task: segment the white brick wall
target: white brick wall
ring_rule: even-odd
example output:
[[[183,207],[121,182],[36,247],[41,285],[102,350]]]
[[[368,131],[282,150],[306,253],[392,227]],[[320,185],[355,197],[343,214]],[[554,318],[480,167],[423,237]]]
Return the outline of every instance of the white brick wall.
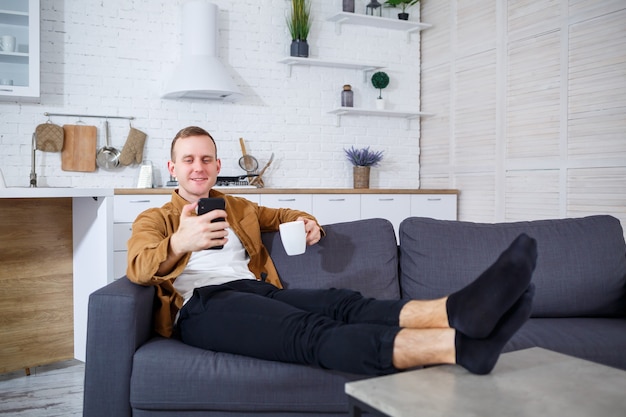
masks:
[[[419,184],[419,121],[412,121],[408,131],[404,120],[397,118],[356,116],[342,118],[341,127],[335,127],[335,116],[326,112],[338,106],[342,84],[351,83],[355,92],[355,106],[373,108],[377,92],[357,71],[322,67],[294,67],[290,78],[286,66],[277,62],[288,55],[290,39],[284,22],[291,2],[284,0],[213,0],[219,7],[219,55],[245,96],[236,103],[164,100],[159,97],[164,82],[176,64],[180,51],[180,6],[184,1],[108,0],[65,1],[41,0],[41,103],[0,101],[0,166],[8,186],[27,186],[29,181],[31,135],[37,125],[46,121],[44,112],[134,116],[133,126],[149,134],[143,155],[158,168],[162,183],[167,180],[166,164],[171,139],[180,128],[190,125],[203,126],[216,138],[225,176],[244,173],[236,164],[240,155],[239,136],[246,140],[249,151],[264,163],[273,151],[276,155],[275,163],[266,175],[265,184],[272,187],[352,187],[351,167],[344,158],[343,147],[369,145],[386,153],[382,166],[373,170],[372,187],[417,188]],[[404,33],[399,31],[344,25],[340,36],[326,18],[341,9],[341,0],[311,0],[314,22],[309,40],[311,57],[350,61],[379,62],[385,64],[392,83],[382,92],[390,108],[419,111],[419,34],[413,34],[408,44]],[[61,171],[60,154],[37,152],[37,171],[40,185],[90,187],[132,187],[136,185],[139,167],[128,167],[113,171],[96,170],[93,174]],[[128,121],[111,119],[110,124],[112,144],[121,149],[128,134]],[[99,127],[98,148],[104,144],[103,119],[82,119]],[[52,121],[59,125],[76,123],[76,118],[52,117]],[[366,0],[357,1],[357,11],[364,13]],[[414,20],[420,8],[414,6],[410,11]],[[385,16],[395,16],[394,10],[384,9]]]

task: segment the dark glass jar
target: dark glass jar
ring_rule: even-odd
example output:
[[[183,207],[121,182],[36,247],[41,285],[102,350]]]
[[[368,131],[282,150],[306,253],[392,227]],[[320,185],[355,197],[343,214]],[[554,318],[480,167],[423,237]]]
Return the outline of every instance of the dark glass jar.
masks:
[[[341,93],[341,106],[344,107],[353,107],[353,92],[351,89],[351,85],[345,85],[343,86],[343,90]]]

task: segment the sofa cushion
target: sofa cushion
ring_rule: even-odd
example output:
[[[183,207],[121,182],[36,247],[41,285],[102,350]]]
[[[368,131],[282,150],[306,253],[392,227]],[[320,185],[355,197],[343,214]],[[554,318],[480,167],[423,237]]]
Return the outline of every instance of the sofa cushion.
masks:
[[[535,347],[539,347],[626,370],[626,356],[623,351],[626,344],[626,318],[533,318],[528,321],[513,337],[504,348],[504,352]]]
[[[263,241],[273,260],[285,288],[349,288],[360,292],[367,297],[376,297],[382,299],[396,299],[400,297],[398,278],[398,251],[393,225],[386,219],[368,219],[350,222],[332,224],[323,226],[326,235],[318,244],[306,247],[306,251],[303,255],[288,256],[283,248],[279,233],[263,233]]]
[[[399,230],[400,246],[401,287],[404,298],[434,298],[446,295],[468,284],[491,264],[497,257],[520,233],[524,232],[537,240],[538,248],[537,266],[532,280],[537,286],[532,317],[565,317],[626,316],[626,251],[623,233],[619,220],[606,214],[591,217],[491,224],[436,220],[424,218],[409,218],[402,222]]]
[[[348,407],[344,389],[344,383],[364,377],[299,365],[260,360],[238,355],[208,351],[186,345],[175,339],[155,338],[141,347],[134,355],[130,391],[130,401],[133,409],[156,410],[179,410],[254,411],[276,416],[283,412],[295,412],[334,413],[347,412]]]

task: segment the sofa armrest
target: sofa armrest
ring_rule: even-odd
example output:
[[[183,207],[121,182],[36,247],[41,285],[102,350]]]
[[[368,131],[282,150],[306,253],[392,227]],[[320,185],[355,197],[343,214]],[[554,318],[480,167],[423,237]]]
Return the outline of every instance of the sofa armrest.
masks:
[[[124,277],[109,284],[91,294],[89,298],[84,391],[84,417],[109,416],[131,416],[130,397],[130,382],[134,352],[144,343],[152,336],[152,312],[154,296],[154,288],[134,284]]]

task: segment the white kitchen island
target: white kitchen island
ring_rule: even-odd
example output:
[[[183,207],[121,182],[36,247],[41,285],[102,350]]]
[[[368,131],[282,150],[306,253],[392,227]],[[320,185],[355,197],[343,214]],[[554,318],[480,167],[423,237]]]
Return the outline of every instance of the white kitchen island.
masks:
[[[0,298],[4,320],[0,324],[0,332],[3,336],[0,358],[0,372],[32,367],[73,357],[85,361],[86,330],[89,294],[112,280],[113,263],[112,250],[113,189],[93,188],[0,188],[0,276],[4,289]],[[73,347],[67,335],[73,331]],[[71,279],[71,285],[60,284]],[[13,291],[6,291],[8,284]],[[71,309],[66,305],[72,303]]]

